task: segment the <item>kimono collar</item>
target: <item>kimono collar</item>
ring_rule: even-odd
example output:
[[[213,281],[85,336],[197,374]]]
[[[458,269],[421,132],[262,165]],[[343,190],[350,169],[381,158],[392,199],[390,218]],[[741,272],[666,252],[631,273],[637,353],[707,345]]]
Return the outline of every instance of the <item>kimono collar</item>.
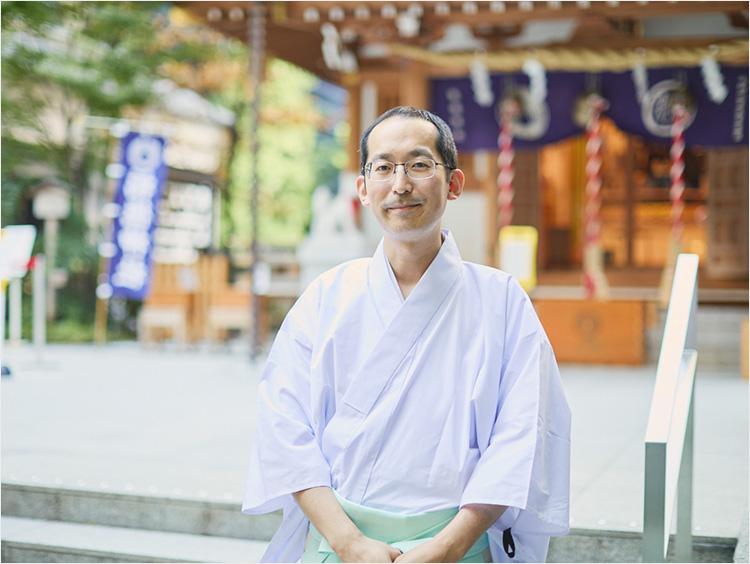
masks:
[[[406,301],[428,304],[436,299],[442,300],[453,285],[460,274],[462,266],[462,260],[454,238],[448,229],[442,229],[444,240],[438,253],[406,300],[403,298],[394,273],[384,251],[384,241],[381,239],[370,264],[368,275],[368,281],[372,297],[375,302],[384,327],[387,327],[395,314]]]
[[[368,286],[384,326],[384,331],[377,340],[373,349],[350,383],[342,401],[353,409],[349,414],[352,430],[359,428],[354,423],[368,414],[402,361],[415,344],[421,334],[455,289],[462,270],[462,263],[456,244],[449,232],[445,231],[446,236],[439,252],[407,299],[403,300],[399,289],[384,253],[381,242],[371,262],[368,274]]]

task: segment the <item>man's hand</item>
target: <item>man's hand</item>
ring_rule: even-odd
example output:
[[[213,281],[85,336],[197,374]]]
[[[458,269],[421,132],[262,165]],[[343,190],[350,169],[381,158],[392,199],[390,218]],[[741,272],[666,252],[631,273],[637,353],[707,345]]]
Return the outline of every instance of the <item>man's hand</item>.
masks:
[[[350,542],[343,546],[338,548],[336,552],[342,562],[369,562],[388,563],[396,561],[397,557],[401,556],[401,552],[397,549],[383,542],[371,539],[361,534],[361,538]]]
[[[329,487],[315,487],[294,493],[293,497],[307,517],[328,542],[330,546],[337,554],[342,562],[391,562],[402,553],[388,544],[364,536],[345,513]]]
[[[395,560],[395,562],[459,562],[474,544],[503,513],[507,508],[503,506],[476,504],[471,504],[463,507],[448,525],[431,539],[413,548]]]
[[[420,544],[398,557],[393,561],[397,563],[418,562],[429,563],[436,562],[456,562],[462,558],[463,554],[453,556],[450,554],[449,549],[438,540],[434,538]]]

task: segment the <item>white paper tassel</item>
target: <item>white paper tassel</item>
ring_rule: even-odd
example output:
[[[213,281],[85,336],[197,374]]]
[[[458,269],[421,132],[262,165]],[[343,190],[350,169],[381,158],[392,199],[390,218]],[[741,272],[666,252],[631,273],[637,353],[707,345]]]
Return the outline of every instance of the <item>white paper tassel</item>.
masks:
[[[648,78],[647,69],[642,62],[639,62],[634,65],[632,72],[632,76],[636,91],[636,96],[639,103],[641,103],[648,90]]]
[[[341,40],[337,29],[333,24],[325,23],[321,27],[321,33],[323,36],[323,40],[321,48],[325,63],[328,68],[332,70],[339,70],[342,68],[341,49]]]
[[[711,55],[701,58],[701,71],[705,87],[711,100],[717,104],[721,104],[726,98],[728,94],[728,90],[724,82],[720,66]]]
[[[524,73],[529,77],[529,87],[530,95],[539,102],[545,102],[547,95],[547,84],[546,71],[542,63],[535,59],[527,59],[524,63],[522,68]]]
[[[492,90],[488,68],[484,60],[476,56],[470,67],[470,78],[475,100],[478,105],[482,107],[490,107],[494,101],[494,95]]]

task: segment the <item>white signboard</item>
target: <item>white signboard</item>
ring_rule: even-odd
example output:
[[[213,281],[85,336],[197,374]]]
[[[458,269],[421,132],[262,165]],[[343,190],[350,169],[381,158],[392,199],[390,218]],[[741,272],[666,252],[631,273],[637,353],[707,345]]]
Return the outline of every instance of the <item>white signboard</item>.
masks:
[[[157,228],[155,232],[154,260],[159,263],[174,264],[193,264],[198,258],[198,250],[209,248],[212,242],[213,192],[210,186],[189,183],[169,182],[165,197],[159,202]]]
[[[5,226],[0,232],[0,279],[5,280],[22,277],[26,274],[33,249],[36,233],[36,228],[32,225]]]

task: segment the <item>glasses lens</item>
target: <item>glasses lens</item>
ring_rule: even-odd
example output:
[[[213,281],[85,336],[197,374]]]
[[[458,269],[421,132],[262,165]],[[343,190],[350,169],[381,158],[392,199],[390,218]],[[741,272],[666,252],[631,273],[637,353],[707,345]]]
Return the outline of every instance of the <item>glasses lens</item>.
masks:
[[[413,179],[426,179],[434,176],[437,164],[434,160],[427,158],[420,158],[408,161],[403,164],[407,176]],[[395,168],[402,163],[397,164],[383,160],[378,160],[368,164],[365,170],[369,179],[377,181],[390,181],[395,173]]]
[[[387,180],[393,177],[395,165],[389,161],[379,160],[371,163],[368,177],[374,180]]]
[[[421,158],[408,161],[405,164],[405,169],[408,176],[414,179],[424,179],[432,177],[435,174],[436,164],[432,159]]]

